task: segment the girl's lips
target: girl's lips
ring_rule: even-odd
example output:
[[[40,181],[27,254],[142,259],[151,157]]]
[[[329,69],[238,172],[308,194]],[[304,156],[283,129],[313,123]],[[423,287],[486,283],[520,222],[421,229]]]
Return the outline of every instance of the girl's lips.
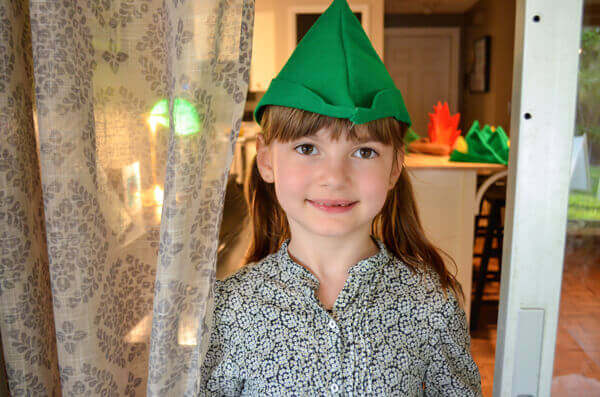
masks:
[[[359,202],[353,202],[338,200],[320,200],[318,201],[306,200],[315,207],[325,212],[332,213],[341,213],[349,211]],[[344,204],[343,206],[338,204]]]

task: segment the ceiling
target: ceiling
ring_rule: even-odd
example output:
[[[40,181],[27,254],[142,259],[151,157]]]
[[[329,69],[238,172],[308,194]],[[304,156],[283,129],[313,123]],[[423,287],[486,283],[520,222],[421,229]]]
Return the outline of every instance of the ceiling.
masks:
[[[462,14],[469,10],[479,0],[384,0],[386,14],[441,14]]]

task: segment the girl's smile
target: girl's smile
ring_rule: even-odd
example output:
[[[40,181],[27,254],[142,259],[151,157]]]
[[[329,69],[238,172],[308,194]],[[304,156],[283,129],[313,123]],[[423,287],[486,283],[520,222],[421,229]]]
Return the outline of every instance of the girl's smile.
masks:
[[[358,203],[357,201],[337,200],[329,200],[320,199],[316,200],[306,200],[311,204],[317,208],[323,211],[331,213],[341,213],[349,211]]]

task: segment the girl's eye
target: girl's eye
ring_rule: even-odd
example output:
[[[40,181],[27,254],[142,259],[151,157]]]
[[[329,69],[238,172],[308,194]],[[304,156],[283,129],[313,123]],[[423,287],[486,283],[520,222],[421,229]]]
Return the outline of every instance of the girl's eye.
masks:
[[[316,151],[316,149],[314,145],[310,144],[302,144],[295,147],[295,151],[301,154],[306,155],[314,154],[314,151]]]
[[[364,147],[366,148],[361,148],[356,151],[355,153],[359,153],[359,157],[362,158],[366,159],[370,159],[375,157],[378,156],[378,153],[374,150],[370,148]]]

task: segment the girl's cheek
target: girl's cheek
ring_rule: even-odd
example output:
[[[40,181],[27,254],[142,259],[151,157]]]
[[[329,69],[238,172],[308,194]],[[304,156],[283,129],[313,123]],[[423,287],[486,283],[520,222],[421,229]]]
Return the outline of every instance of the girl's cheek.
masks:
[[[359,178],[363,187],[370,192],[374,194],[378,194],[382,191],[387,192],[387,184],[389,180],[389,170],[383,169],[386,167],[374,167],[371,169],[364,169],[358,172]]]
[[[305,183],[307,179],[309,174],[305,168],[303,167],[291,165],[288,165],[280,169],[281,174],[279,178],[282,184],[291,189],[296,189],[300,187]]]

